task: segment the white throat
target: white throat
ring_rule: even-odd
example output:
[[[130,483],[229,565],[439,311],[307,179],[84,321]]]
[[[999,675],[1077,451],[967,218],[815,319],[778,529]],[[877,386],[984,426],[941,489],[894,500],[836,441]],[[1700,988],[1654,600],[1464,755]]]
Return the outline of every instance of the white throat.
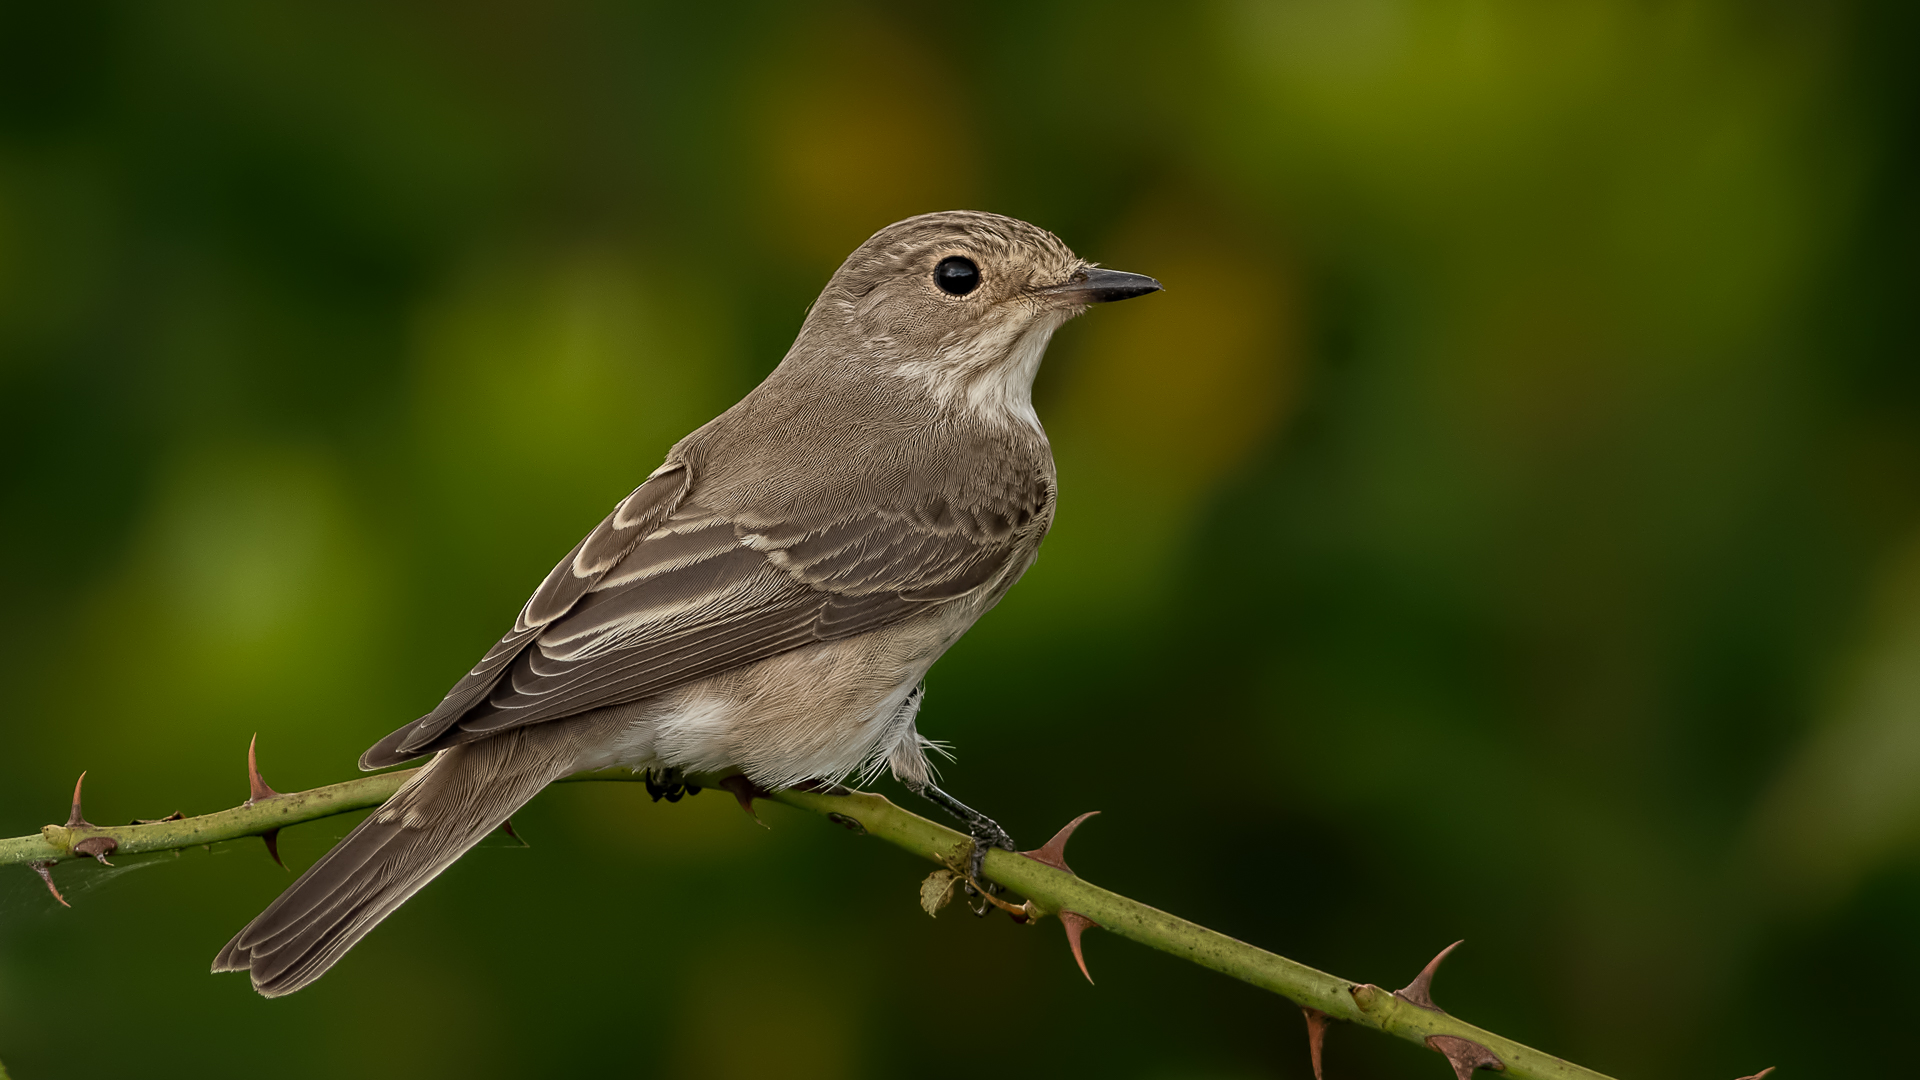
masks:
[[[900,375],[918,381],[945,406],[962,410],[981,420],[1002,425],[1023,425],[1040,434],[1043,430],[1031,400],[1031,390],[1053,333],[1076,312],[1051,310],[1020,326],[983,334],[933,360],[900,362],[894,369]]]

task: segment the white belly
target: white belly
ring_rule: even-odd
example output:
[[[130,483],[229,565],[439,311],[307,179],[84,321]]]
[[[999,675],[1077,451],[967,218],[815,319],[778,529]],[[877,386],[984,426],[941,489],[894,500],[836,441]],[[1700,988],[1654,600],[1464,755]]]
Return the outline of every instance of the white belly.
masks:
[[[908,783],[925,782],[929,774],[913,719],[919,705],[914,693],[932,664],[973,620],[958,621],[959,612],[942,612],[940,618],[918,619],[849,639],[803,647],[633,704],[608,710],[621,720],[618,734],[582,761],[580,767],[678,768],[695,773],[738,768],[761,787],[774,791],[807,780],[834,781],[887,768]]]

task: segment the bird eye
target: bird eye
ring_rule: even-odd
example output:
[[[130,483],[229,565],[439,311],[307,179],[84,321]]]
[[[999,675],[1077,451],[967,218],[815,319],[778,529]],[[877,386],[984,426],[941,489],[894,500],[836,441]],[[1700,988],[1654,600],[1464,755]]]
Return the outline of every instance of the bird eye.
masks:
[[[962,296],[974,291],[980,283],[979,269],[974,262],[964,257],[953,256],[944,259],[936,266],[933,274],[936,285],[943,291],[951,295]]]

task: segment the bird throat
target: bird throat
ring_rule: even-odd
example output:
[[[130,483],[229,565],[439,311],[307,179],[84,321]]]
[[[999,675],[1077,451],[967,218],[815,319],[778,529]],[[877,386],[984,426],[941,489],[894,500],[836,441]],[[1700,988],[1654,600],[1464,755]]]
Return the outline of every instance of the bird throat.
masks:
[[[903,363],[896,366],[897,373],[920,384],[945,407],[996,426],[1020,426],[1042,435],[1043,429],[1032,403],[1031,390],[1053,333],[1075,312],[1046,312],[1022,324],[979,335],[934,360]]]

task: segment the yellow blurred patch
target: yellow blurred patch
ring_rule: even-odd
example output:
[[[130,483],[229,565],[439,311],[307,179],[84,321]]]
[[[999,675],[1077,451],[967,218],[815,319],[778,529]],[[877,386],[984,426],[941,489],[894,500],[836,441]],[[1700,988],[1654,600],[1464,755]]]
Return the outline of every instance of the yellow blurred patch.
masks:
[[[1301,368],[1299,285],[1287,254],[1251,240],[1245,230],[1191,198],[1147,206],[1115,239],[1080,253],[1113,268],[1152,275],[1165,283],[1166,292],[1093,310],[1061,332],[1056,372],[1043,372],[1040,408],[1061,470],[1062,499],[1040,587],[1064,611],[1086,612],[1089,600],[1147,596],[1193,522],[1193,511],[1229,473],[1272,438],[1298,398]],[[1114,589],[1115,574],[1129,583],[1126,589]]]
[[[965,72],[956,71],[869,11],[810,19],[807,37],[780,52],[755,94],[754,124],[766,169],[758,204],[766,209],[768,234],[795,255],[836,265],[851,249],[885,224],[922,212],[975,207],[980,188],[978,154],[965,93],[942,93],[943,88],[964,88]]]
[[[1119,307],[1092,311],[1077,352],[1084,356],[1054,395],[1060,426],[1099,449],[1102,470],[1184,477],[1186,490],[1199,493],[1263,442],[1293,402],[1299,370],[1293,340],[1298,314],[1297,286],[1285,261],[1242,249],[1225,231],[1158,210],[1123,233],[1106,262],[1119,269],[1150,274],[1166,284],[1168,292]],[[1066,451],[1081,456],[1084,446]]]

